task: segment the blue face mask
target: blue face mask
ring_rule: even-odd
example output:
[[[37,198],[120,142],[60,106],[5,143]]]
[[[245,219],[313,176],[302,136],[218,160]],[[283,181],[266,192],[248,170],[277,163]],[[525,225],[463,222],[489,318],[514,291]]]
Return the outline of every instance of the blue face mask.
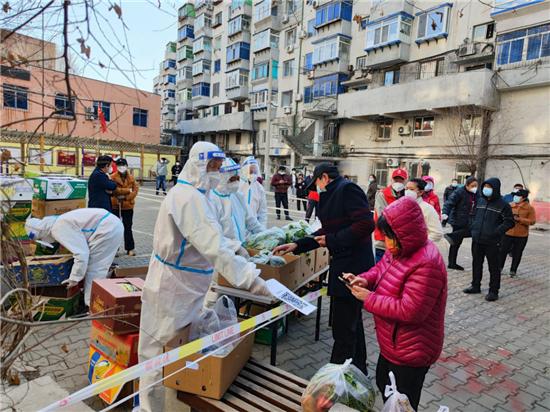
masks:
[[[493,193],[493,189],[492,188],[484,187],[482,191],[483,195],[487,197],[491,197]]]
[[[454,182],[452,183],[452,187],[457,187],[458,185],[458,183]]]
[[[326,189],[322,189],[318,186],[316,186],[317,191],[319,195],[324,192],[326,192]]]
[[[520,196],[513,196],[513,202],[518,203],[520,203],[522,199]]]
[[[374,182],[374,179],[372,178],[367,179],[370,181],[368,182],[372,182],[370,183]]]

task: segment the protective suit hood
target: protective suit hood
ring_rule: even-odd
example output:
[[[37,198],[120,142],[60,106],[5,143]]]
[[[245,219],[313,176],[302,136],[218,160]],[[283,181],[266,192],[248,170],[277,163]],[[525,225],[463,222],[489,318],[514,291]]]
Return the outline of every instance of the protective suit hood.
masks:
[[[227,181],[233,176],[240,176],[241,165],[236,164],[234,160],[230,158],[226,158],[223,163],[222,168],[219,170],[222,176],[219,184],[216,189],[217,194],[224,195],[229,195],[238,191],[239,181],[233,182],[233,185],[236,185],[236,188],[231,189],[231,184]]]
[[[254,171],[257,176],[261,174],[259,161],[254,158],[255,157],[249,156],[251,157],[246,158],[243,164],[242,171],[243,178],[248,181],[250,176]]]
[[[42,219],[34,218],[30,218],[26,220],[25,229],[27,234],[30,240],[42,240],[50,243],[55,241],[51,235],[52,227],[55,222],[59,216],[47,216]]]
[[[189,158],[178,177],[178,182],[191,185],[202,191],[206,191],[216,188],[211,186],[210,182],[208,178],[206,168],[208,163],[213,159],[218,158],[223,160],[226,156],[224,152],[222,152],[218,146],[208,142],[197,142],[192,147],[189,154]]]

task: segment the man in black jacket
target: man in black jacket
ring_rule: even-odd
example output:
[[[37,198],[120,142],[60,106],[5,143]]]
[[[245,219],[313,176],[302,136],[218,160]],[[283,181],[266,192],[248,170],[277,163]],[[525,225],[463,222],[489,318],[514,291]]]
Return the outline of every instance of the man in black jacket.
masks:
[[[88,184],[88,208],[102,208],[112,213],[111,198],[113,191],[117,189],[117,185],[109,176],[111,166],[113,159],[109,156],[99,156],[96,162],[96,167],[89,177]]]
[[[464,271],[463,267],[457,264],[457,259],[458,251],[465,237],[471,237],[471,233],[469,228],[470,218],[474,210],[478,197],[478,182],[476,178],[472,176],[466,180],[465,186],[455,190],[445,202],[442,211],[442,221],[449,221],[453,228],[453,233],[445,234],[445,238],[451,245],[449,250],[448,267],[450,269]]]
[[[488,301],[497,301],[501,275],[500,264],[500,255],[499,244],[502,237],[507,231],[516,225],[510,205],[503,198],[500,193],[501,182],[496,178],[490,178],[482,183],[482,194],[475,208],[471,230],[473,239],[472,246],[473,263],[472,268],[472,285],[463,292],[469,294],[480,293],[484,259],[487,257],[490,275],[489,293],[484,298]]]
[[[177,182],[177,179],[183,168],[183,167],[178,159],[176,161],[173,167],[172,165],[171,171],[173,184],[175,186]]]
[[[342,364],[349,358],[353,358],[353,364],[366,374],[366,349],[362,317],[363,303],[353,297],[350,291],[339,279],[343,273],[364,273],[374,266],[374,259],[371,238],[375,225],[364,191],[357,185],[341,177],[336,166],[326,162],[318,164],[315,169],[313,178],[308,189],[316,189],[320,192],[319,213],[322,228],[315,233],[313,238],[306,238],[275,248],[274,252],[300,254],[321,247],[327,247],[330,254],[330,268],[331,274],[329,278],[328,293],[332,298],[333,306],[333,319],[332,328],[334,343],[330,363]]]

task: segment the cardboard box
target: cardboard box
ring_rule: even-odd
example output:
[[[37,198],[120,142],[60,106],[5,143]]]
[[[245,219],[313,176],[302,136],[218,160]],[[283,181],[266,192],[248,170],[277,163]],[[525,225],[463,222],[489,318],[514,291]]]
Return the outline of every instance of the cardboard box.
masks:
[[[138,277],[144,279],[146,278],[149,268],[150,267],[147,266],[143,267],[125,268],[115,267],[110,273],[110,278],[119,278]]]
[[[24,223],[31,213],[31,205],[32,205],[31,201],[17,201],[10,204],[11,207],[9,211],[6,216],[7,222],[11,223],[14,222],[22,222]]]
[[[45,297],[66,298],[70,298],[80,291],[80,284],[78,284],[67,290],[67,285],[49,286],[42,286],[30,288],[33,295]]]
[[[111,333],[102,325],[95,319],[92,324],[90,343],[112,361],[126,368],[138,364],[138,353],[139,333],[134,333],[119,335],[115,335]]]
[[[272,344],[272,332],[270,326],[265,327],[260,329],[255,332],[255,337],[254,342],[256,343],[270,345]],[[276,321],[277,332],[276,339],[277,341],[286,333],[287,329],[287,325],[286,316]]]
[[[108,315],[131,313],[137,313],[137,315],[124,317],[115,319],[103,319],[99,321],[104,327],[112,333],[119,334],[134,332],[139,330],[141,314],[141,296],[144,283],[144,280],[140,278],[117,278],[111,279],[94,280],[92,287],[90,302],[90,313],[94,314],[114,308],[116,306],[121,306],[117,309],[114,309],[104,313]],[[124,320],[124,322],[120,322],[116,319]]]
[[[42,219],[46,216],[54,216],[61,215],[70,211],[78,209],[86,208],[86,199],[59,200],[55,200],[49,201],[38,199],[33,199],[31,212],[32,216],[38,218]]]
[[[14,240],[17,240],[21,242],[28,242],[29,240],[28,236],[25,229],[25,222],[10,222],[9,224],[11,231],[10,235],[11,235]]]
[[[41,176],[33,178],[34,199],[52,200],[77,199],[86,199],[88,183],[87,181],[65,176]]]
[[[91,343],[90,348],[88,370],[88,380],[91,385],[103,379],[125,370],[127,368],[118,364],[108,357],[92,344]],[[100,398],[108,404],[111,404],[117,400],[119,396],[124,397],[139,390],[139,380],[135,379],[126,383],[123,385],[116,386],[99,394]],[[139,396],[137,393],[132,399],[127,402],[133,407],[138,406],[139,404]]]
[[[317,272],[325,268],[329,265],[330,259],[329,252],[327,248],[319,248],[317,249],[316,250],[316,272]]]
[[[52,256],[33,256],[27,257],[27,264],[29,268],[30,286],[53,286],[60,285],[61,282],[69,278],[74,263],[72,255],[56,255]],[[14,272],[17,274],[16,279],[16,284],[20,284],[22,282],[21,271],[21,266],[19,262],[13,264]]]
[[[68,255],[72,254],[68,249],[56,242],[53,243],[54,248],[52,248],[39,244],[34,241],[30,241],[29,248],[29,255],[41,256],[62,255]]]
[[[164,380],[164,386],[181,391],[219,400],[221,399],[248,361],[252,354],[254,339],[253,335],[249,334],[237,344],[230,353],[223,357],[210,356],[202,360],[198,364],[183,370]],[[196,353],[164,367],[164,376],[167,376],[186,366],[188,362],[192,362],[205,355]],[[190,324],[184,330],[171,339],[164,348],[166,352],[188,343]]]
[[[34,193],[33,186],[33,180],[11,175],[1,174],[0,178],[2,189],[0,192],[0,200],[5,201],[7,200],[12,201],[31,201]]]
[[[301,255],[301,268],[303,279],[307,279],[316,273],[316,250],[312,250],[312,251],[304,253]]]
[[[75,314],[79,303],[80,292],[78,289],[73,296],[66,298],[39,296],[32,296],[32,303],[28,300],[27,305],[36,305],[41,301],[45,302],[45,306],[39,306],[31,312],[34,321],[49,321],[62,320],[72,316]],[[9,299],[12,306],[11,311],[16,308],[18,304],[16,299],[11,295]]]
[[[287,263],[285,265],[278,267],[256,264],[257,268],[261,270],[260,277],[266,280],[271,279],[275,279],[290,289],[293,290],[301,283],[303,279],[301,267],[301,257],[293,255],[286,255],[281,257],[283,257]],[[218,283],[220,286],[233,287],[223,276],[222,274],[219,274],[218,279]],[[252,257],[260,252],[256,250],[247,250]]]

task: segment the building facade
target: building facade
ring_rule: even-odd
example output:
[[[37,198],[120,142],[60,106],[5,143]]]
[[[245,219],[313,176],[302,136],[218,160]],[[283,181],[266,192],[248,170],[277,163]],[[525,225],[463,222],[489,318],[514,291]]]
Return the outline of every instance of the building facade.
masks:
[[[194,18],[179,16],[178,49],[193,47],[193,56],[186,54],[183,74],[178,60],[178,76],[190,76],[184,90],[192,92],[176,96],[178,128],[190,141],[207,140],[217,143],[234,156],[254,154],[262,160],[268,175],[279,164],[312,167],[321,160],[337,162],[343,173],[366,188],[369,173],[376,174],[381,187],[385,187],[393,170],[400,167],[406,169],[411,177],[430,175],[436,179],[436,192],[441,193],[455,176],[462,181],[470,174],[501,177],[504,193],[520,182],[530,189],[542,220],[549,218],[550,189],[548,184],[550,143],[549,107],[550,87],[550,0],[495,0],[491,2],[463,2],[449,3],[424,0],[378,0],[354,2],[347,0],[268,0],[260,1],[234,0],[230,2],[203,0],[182,7],[194,10]]]

